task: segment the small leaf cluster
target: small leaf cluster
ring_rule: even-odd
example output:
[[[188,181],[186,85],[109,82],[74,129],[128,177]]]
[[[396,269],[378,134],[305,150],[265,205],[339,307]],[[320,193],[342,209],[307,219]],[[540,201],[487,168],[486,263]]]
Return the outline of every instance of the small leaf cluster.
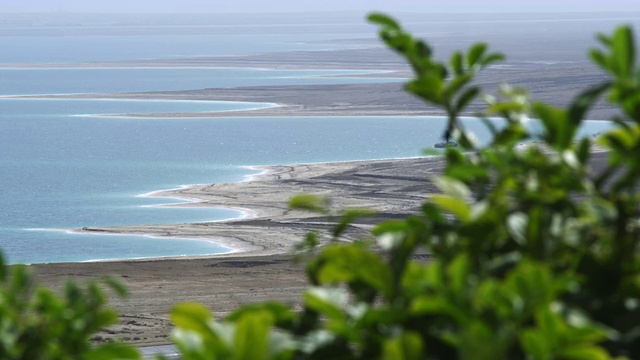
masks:
[[[93,283],[83,286],[73,283],[67,283],[62,293],[58,295],[48,288],[36,287],[32,273],[24,266],[6,266],[4,260],[0,258],[0,359],[140,359],[139,352],[131,346],[114,342],[101,345],[92,344],[91,339],[97,332],[117,321],[117,314],[113,310],[106,307],[107,296],[98,284]],[[120,284],[110,278],[105,283],[121,297],[127,293]]]
[[[424,41],[416,38],[406,31],[393,19],[383,14],[374,13],[369,16],[369,21],[381,26],[380,37],[389,47],[404,56],[414,71],[414,78],[405,86],[408,92],[433,105],[440,107],[447,115],[450,120],[449,125],[445,130],[444,137],[447,141],[453,136],[459,125],[457,120],[461,113],[480,95],[481,91],[479,87],[471,85],[477,72],[505,58],[501,53],[489,53],[487,44],[481,43],[474,44],[466,53],[457,51],[452,54],[449,64],[434,60],[432,48]],[[468,142],[467,138],[462,136],[461,140]]]

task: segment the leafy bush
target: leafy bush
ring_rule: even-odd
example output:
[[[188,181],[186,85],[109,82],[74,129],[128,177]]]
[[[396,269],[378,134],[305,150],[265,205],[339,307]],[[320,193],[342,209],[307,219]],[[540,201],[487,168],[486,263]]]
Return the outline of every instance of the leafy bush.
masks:
[[[476,44],[466,52],[455,52],[448,63],[436,61],[428,44],[404,31],[396,21],[382,14],[372,14],[368,20],[380,26],[383,42],[406,58],[416,75],[405,87],[409,92],[446,112],[449,120],[443,136],[457,138],[461,149],[447,148],[445,173],[433,180],[442,193],[429,196],[420,213],[376,225],[369,239],[348,244],[335,242],[319,250],[306,267],[311,285],[304,294],[304,308],[299,313],[277,302],[243,307],[221,322],[215,322],[207,310],[198,305],[182,304],[171,314],[178,327],[174,339],[187,359],[573,359],[640,358],[640,223],[637,188],[640,169],[640,79],[632,31],[622,26],[610,36],[598,36],[603,48],[590,51],[592,60],[610,75],[609,80],[579,94],[566,109],[528,102],[525,92],[504,87],[497,97],[487,97],[486,111],[479,115],[494,136],[490,146],[479,148],[458,120],[469,104],[484,95],[473,83],[476,72],[503,59],[502,55],[488,52],[487,44]],[[591,105],[602,96],[622,110],[612,129],[596,139],[608,152],[608,166],[602,173],[590,174],[592,139],[574,139]],[[326,212],[324,198],[307,195],[291,201],[297,208]],[[543,130],[535,134],[524,128],[529,112]],[[335,231],[338,236],[353,217],[349,216]],[[417,254],[432,254],[432,260],[422,262]],[[312,233],[307,240],[311,245],[318,241]],[[501,125],[487,119],[500,116]],[[533,139],[532,146],[515,146]]]
[[[71,282],[67,284],[62,294],[58,295],[48,289],[34,286],[33,277],[28,268],[21,266],[6,266],[4,260],[0,257],[0,359],[140,359],[139,352],[126,344],[110,343],[98,346],[92,345],[91,339],[94,334],[106,326],[113,324],[117,319],[116,313],[106,307],[106,296],[97,283],[90,283],[85,288]],[[125,289],[112,280],[107,279],[105,283],[122,297],[126,294]]]

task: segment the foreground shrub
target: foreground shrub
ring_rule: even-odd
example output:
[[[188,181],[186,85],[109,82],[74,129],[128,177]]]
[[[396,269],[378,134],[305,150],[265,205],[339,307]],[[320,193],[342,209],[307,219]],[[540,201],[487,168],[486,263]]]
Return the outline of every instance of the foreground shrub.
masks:
[[[4,260],[0,257],[0,359],[140,359],[138,351],[130,346],[116,343],[110,343],[102,345],[92,345],[91,338],[101,329],[116,322],[117,316],[114,311],[106,307],[106,296],[97,283],[91,283],[83,287],[73,283],[68,283],[60,295],[48,289],[35,286],[32,275],[26,266],[6,266]],[[126,291],[117,283],[108,279],[104,282],[119,295],[124,296]]]
[[[449,120],[443,137],[457,139],[460,147],[446,149],[447,170],[434,180],[442,192],[428,197],[419,214],[377,224],[368,238],[351,244],[333,243],[319,250],[306,267],[311,285],[304,294],[304,309],[298,313],[283,304],[269,303],[243,307],[221,322],[215,322],[207,309],[187,303],[177,307],[172,315],[177,327],[175,339],[186,359],[581,359],[640,358],[639,196],[636,191],[640,174],[640,77],[631,29],[620,26],[612,36],[599,36],[603,48],[592,50],[590,56],[609,76],[609,80],[579,94],[565,110],[540,103],[529,104],[525,92],[505,87],[497,97],[487,97],[486,111],[480,115],[494,136],[488,147],[478,147],[458,119],[468,106],[485,94],[473,82],[475,74],[504,57],[489,52],[486,44],[476,44],[466,52],[455,52],[448,63],[436,61],[428,44],[404,31],[392,18],[374,13],[369,19],[380,26],[383,42],[406,58],[416,74],[406,87],[409,92],[446,112]],[[592,140],[574,138],[591,105],[602,96],[621,109],[610,130],[596,140],[608,151],[608,165],[601,173],[591,174]],[[326,212],[323,198],[306,195],[292,200],[295,207]],[[350,212],[334,233],[338,237],[358,212]],[[523,125],[525,121],[537,121],[543,131],[533,134]],[[535,140],[535,145],[517,148],[518,143]],[[431,254],[431,261],[421,261],[417,254]],[[318,243],[312,233],[306,243]],[[499,116],[501,123],[484,119]]]

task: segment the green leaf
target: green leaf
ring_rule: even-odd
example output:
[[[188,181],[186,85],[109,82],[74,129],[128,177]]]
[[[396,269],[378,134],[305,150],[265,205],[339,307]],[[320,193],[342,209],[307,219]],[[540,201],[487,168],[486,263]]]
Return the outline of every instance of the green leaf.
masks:
[[[542,136],[545,141],[551,146],[559,150],[563,150],[569,147],[577,130],[578,125],[569,121],[566,110],[557,108],[541,103],[535,103],[532,109],[535,115],[540,119],[544,126],[544,132]]]
[[[527,354],[534,360],[546,360],[552,358],[551,350],[551,346],[543,336],[538,331],[527,330],[522,333],[520,337],[520,341],[525,352]]]
[[[599,33],[597,35],[596,33],[596,38],[599,42],[607,47],[611,47],[613,42],[611,37],[604,35],[606,34]]]
[[[348,302],[348,294],[343,289],[324,287],[310,287],[305,292],[303,296],[307,307],[316,311],[331,319],[342,319],[345,315],[343,309]]]
[[[457,51],[452,54],[450,62],[452,66],[455,75],[459,76],[463,74],[464,70],[463,60],[463,56],[461,52]]]
[[[574,124],[580,124],[584,118],[589,109],[591,108],[601,95],[611,87],[611,82],[606,82],[585,91],[575,98],[571,104],[569,108],[568,115],[569,120]]]
[[[269,355],[269,332],[273,322],[273,318],[267,311],[260,311],[250,314],[246,314],[236,321],[236,327],[234,339],[235,349],[234,360],[255,360],[268,359]]]
[[[469,205],[465,201],[455,197],[444,195],[433,195],[430,199],[431,202],[437,205],[444,210],[449,212],[457,216],[461,220],[465,222],[471,219],[471,214]]]
[[[402,243],[409,228],[407,221],[401,220],[387,220],[376,225],[371,232],[376,238],[377,244],[384,250],[388,251],[396,248]]]
[[[455,94],[472,80],[472,74],[464,74],[454,77],[451,81],[446,87],[444,91],[444,95],[446,99],[452,98]]]
[[[459,255],[452,262],[447,269],[448,285],[449,290],[458,298],[462,299],[466,298],[466,293],[471,290],[470,272],[471,266],[468,255]]]
[[[438,74],[433,73],[429,73],[409,82],[406,86],[407,91],[408,91],[419,97],[420,97],[429,102],[440,105],[443,104],[443,97],[444,77]]]
[[[601,51],[596,49],[592,49],[591,51],[590,49],[589,55],[590,59],[601,68],[604,69],[609,69],[609,63],[608,59],[605,54]]]
[[[614,59],[616,60],[617,74],[621,76],[628,76],[632,73],[635,61],[635,46],[633,34],[631,30],[628,26],[622,26],[617,28],[613,36],[613,41],[612,43]]]
[[[529,134],[525,127],[518,123],[515,123],[508,126],[495,135],[493,142],[493,145],[510,145],[519,142],[528,138]]]
[[[235,311],[226,318],[226,321],[235,322],[246,316],[250,316],[257,313],[267,313],[272,317],[273,322],[276,326],[285,327],[291,326],[296,319],[296,315],[289,306],[275,301],[269,301],[259,304],[249,304],[242,307]]]
[[[640,125],[635,124],[627,128],[616,128],[606,133],[599,138],[598,142],[605,147],[623,152],[627,152],[633,150],[640,141]]]
[[[386,295],[390,294],[393,287],[392,282],[391,275],[388,264],[377,254],[370,251],[362,245],[356,244],[350,244],[348,245],[334,245],[324,248],[321,254],[322,265],[318,272],[318,279],[321,284],[335,284],[341,282],[346,282],[350,284],[360,283],[368,285],[369,287]]]
[[[608,360],[612,359],[607,352],[602,348],[594,345],[580,344],[575,345],[561,350],[558,355],[563,359],[578,360]]]
[[[507,219],[507,227],[508,231],[511,236],[518,244],[522,245],[526,245],[526,229],[528,221],[528,216],[523,213],[515,213],[510,215]]]
[[[432,177],[432,182],[445,194],[461,200],[466,200],[470,197],[471,193],[469,187],[462,182],[450,177],[444,176]]]
[[[342,235],[346,231],[348,227],[355,219],[365,217],[373,216],[377,214],[377,212],[372,210],[364,209],[348,209],[343,212],[340,222],[334,227],[333,234],[334,237],[338,237]]]
[[[95,348],[86,353],[83,357],[88,360],[112,360],[119,359],[123,360],[130,359],[142,359],[141,355],[139,351],[131,346],[126,344],[111,343],[109,344],[105,344]]]
[[[400,30],[401,28],[399,24],[392,18],[382,13],[370,13],[367,18],[370,23],[372,23],[383,26],[384,27],[395,30]]]
[[[462,112],[480,93],[480,89],[476,87],[471,87],[467,89],[466,89],[458,99],[456,104],[455,107],[457,112]]]
[[[209,310],[201,304],[193,303],[181,303],[173,307],[170,317],[172,321],[176,326],[185,330],[189,330],[201,333],[207,333],[211,331],[209,324],[213,319]]]
[[[506,57],[502,54],[496,53],[489,55],[480,61],[480,64],[484,67],[488,66],[494,63],[504,61]]]
[[[423,359],[423,344],[419,335],[415,333],[405,333],[400,336],[385,340],[383,347],[383,353],[382,360],[418,360]]]
[[[416,40],[415,42],[416,54],[421,57],[424,58],[430,58],[432,55],[432,51],[431,47],[421,40]]]
[[[581,164],[586,164],[591,155],[591,142],[590,140],[585,138],[581,140],[578,146],[577,153],[578,160],[579,160]]]
[[[293,196],[289,202],[289,208],[297,210],[304,210],[313,212],[317,213],[326,214],[329,212],[328,207],[331,200],[326,196],[322,195],[304,194]]]
[[[475,43],[470,49],[467,55],[467,63],[469,67],[476,65],[476,64],[484,55],[488,47],[487,44],[483,43]]]

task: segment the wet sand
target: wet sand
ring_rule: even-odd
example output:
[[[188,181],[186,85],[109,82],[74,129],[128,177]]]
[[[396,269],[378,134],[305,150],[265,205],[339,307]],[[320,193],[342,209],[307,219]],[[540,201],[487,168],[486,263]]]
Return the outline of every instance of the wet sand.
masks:
[[[132,293],[128,301],[114,299],[112,303],[122,316],[120,324],[100,334],[101,339],[116,337],[139,344],[166,344],[170,328],[168,313],[174,304],[184,301],[197,301],[209,306],[217,317],[223,316],[242,304],[275,299],[296,305],[306,284],[303,267],[292,262],[291,248],[310,231],[320,231],[324,242],[330,241],[325,230],[330,229],[335,219],[305,212],[288,210],[287,204],[289,197],[299,193],[323,194],[332,197],[335,210],[351,207],[376,209],[379,213],[376,217],[362,219],[350,228],[343,241],[365,236],[372,223],[383,219],[396,218],[417,211],[427,194],[436,191],[428,179],[442,171],[445,162],[439,157],[409,159],[336,163],[268,167],[267,172],[252,181],[198,186],[170,191],[156,195],[175,196],[200,200],[187,206],[213,206],[248,209],[253,211],[254,217],[227,222],[94,228],[89,228],[83,231],[107,233],[134,233],[211,239],[244,251],[232,254],[195,258],[31,265],[42,283],[59,289],[66,280],[84,281],[98,279],[107,274],[112,274],[123,280]]]
[[[37,273],[39,282],[60,290],[65,280],[83,281],[97,280],[110,273],[121,279],[131,291],[129,299],[124,301],[114,298],[111,303],[121,315],[121,323],[101,333],[100,339],[119,338],[141,345],[166,344],[171,328],[167,315],[174,304],[185,301],[194,301],[206,304],[219,319],[243,304],[269,300],[278,300],[297,306],[306,285],[304,266],[293,262],[291,247],[300,241],[308,231],[320,231],[324,241],[330,241],[325,230],[330,229],[334,219],[287,209],[286,202],[290,196],[303,192],[332,196],[336,209],[347,207],[365,207],[378,210],[379,216],[360,220],[349,230],[345,240],[366,236],[368,228],[375,222],[417,212],[420,205],[429,194],[437,191],[428,178],[442,172],[445,162],[440,157],[271,167],[269,173],[249,182],[197,186],[165,193],[166,197],[178,195],[201,200],[189,206],[220,206],[253,209],[256,217],[225,222],[129,227],[92,228],[87,231],[138,233],[187,237],[209,237],[231,246],[243,248],[245,252],[211,257],[80,263],[46,264],[29,266]],[[599,173],[606,165],[606,153],[593,154],[592,169]]]

